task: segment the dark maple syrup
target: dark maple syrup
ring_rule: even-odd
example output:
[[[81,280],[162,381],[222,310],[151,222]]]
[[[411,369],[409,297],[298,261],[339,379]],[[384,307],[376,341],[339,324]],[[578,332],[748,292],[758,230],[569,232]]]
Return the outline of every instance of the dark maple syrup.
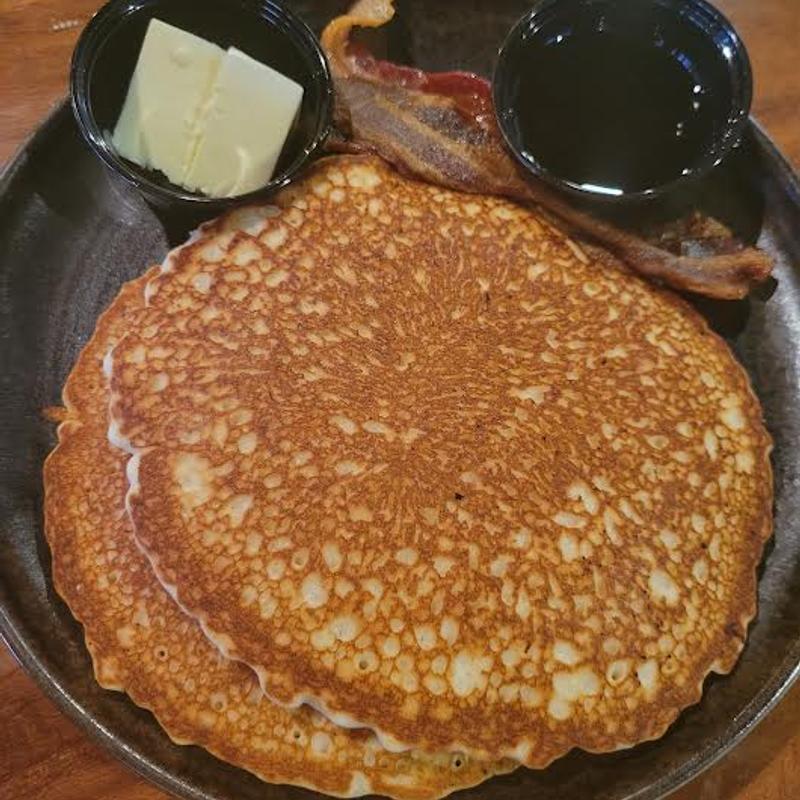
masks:
[[[689,22],[666,12],[658,3],[585,2],[558,2],[559,16],[547,16],[506,47],[502,109],[505,127],[511,130],[519,155],[540,172],[581,191],[612,196],[647,193],[694,172],[707,158],[729,122],[733,100],[726,51]],[[571,17],[562,11],[575,7]]]

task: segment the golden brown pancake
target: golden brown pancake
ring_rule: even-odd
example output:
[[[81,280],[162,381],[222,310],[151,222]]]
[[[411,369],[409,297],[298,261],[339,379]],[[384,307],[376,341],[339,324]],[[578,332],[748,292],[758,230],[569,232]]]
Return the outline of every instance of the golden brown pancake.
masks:
[[[222,218],[148,284],[148,309],[113,352],[112,439],[132,449],[129,503],[137,538],[162,582],[225,654],[252,665],[269,697],[289,706],[309,699],[337,723],[369,725],[388,747],[465,750],[486,757],[512,756],[539,768],[573,747],[606,752],[660,736],[683,708],[699,699],[706,674],[733,668],[755,608],[755,570],[771,526],[770,442],[745,374],[723,343],[687,304],[577,245],[533,213],[502,199],[461,194],[403,178],[377,159],[345,157],[323,161],[271,207],[242,209]]]
[[[151,710],[174,742],[200,744],[217,756],[273,782],[294,783],[345,797],[373,791],[398,798],[436,798],[513,767],[511,763],[485,764],[460,755],[388,754],[367,731],[345,731],[307,708],[290,712],[267,701],[250,669],[224,659],[165,593],[132,539],[130,525],[124,511],[125,455],[107,442],[107,386],[101,367],[103,356],[128,328],[137,324],[146,276],[126,285],[97,328],[69,378],[64,393],[67,418],[59,430],[59,444],[45,465],[46,531],[52,549],[55,586],[84,627],[98,682],[106,688],[126,691],[137,704]]]

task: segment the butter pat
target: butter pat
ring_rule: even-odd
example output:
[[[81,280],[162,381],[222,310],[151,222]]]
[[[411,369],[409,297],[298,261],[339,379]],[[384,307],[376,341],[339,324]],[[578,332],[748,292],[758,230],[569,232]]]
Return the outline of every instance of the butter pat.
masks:
[[[144,167],[159,169],[174,183],[183,183],[200,138],[205,102],[213,87],[226,53],[223,49],[201,38],[153,18],[149,24],[123,108],[112,137],[112,143],[120,155]]]
[[[216,80],[197,151],[184,184],[212,196],[233,196],[258,189],[270,180],[302,100],[303,88],[292,80],[234,48],[230,48],[226,54]]]
[[[161,170],[171,182],[216,197],[234,196],[256,190],[270,181],[286,139],[302,102],[303,88],[295,82],[233,47],[225,52],[220,47],[154,18],[149,25],[112,142],[120,155],[144,167]]]

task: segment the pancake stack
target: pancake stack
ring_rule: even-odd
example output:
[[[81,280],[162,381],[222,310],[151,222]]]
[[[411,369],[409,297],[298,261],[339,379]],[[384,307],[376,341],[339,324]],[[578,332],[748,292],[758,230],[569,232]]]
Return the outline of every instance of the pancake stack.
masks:
[[[268,206],[238,209],[205,226],[167,261],[124,289],[100,322],[65,387],[66,420],[45,469],[46,525],[57,588],[84,627],[98,681],[150,709],[175,742],[197,744],[270,782],[288,782],[347,797],[372,792],[400,798],[436,798],[518,765],[542,768],[574,747],[604,753],[661,736],[683,708],[699,699],[708,672],[728,673],[741,651],[755,610],[756,568],[771,527],[770,441],[744,372],[698,314],[678,298],[635,278],[600,251],[581,247],[534,212],[496,198],[461,194],[408,180],[372,156],[325,159]]]

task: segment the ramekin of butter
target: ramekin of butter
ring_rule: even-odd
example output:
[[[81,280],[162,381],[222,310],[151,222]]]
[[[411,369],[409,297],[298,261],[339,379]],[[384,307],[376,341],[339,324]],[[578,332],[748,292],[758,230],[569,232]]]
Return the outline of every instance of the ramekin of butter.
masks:
[[[137,188],[154,206],[214,212],[232,203],[261,197],[287,184],[321,147],[329,131],[332,100],[331,80],[325,57],[314,34],[298,16],[274,0],[221,0],[215,3],[192,0],[112,0],[97,12],[83,32],[72,57],[71,100],[79,128],[91,147],[107,166]]]

